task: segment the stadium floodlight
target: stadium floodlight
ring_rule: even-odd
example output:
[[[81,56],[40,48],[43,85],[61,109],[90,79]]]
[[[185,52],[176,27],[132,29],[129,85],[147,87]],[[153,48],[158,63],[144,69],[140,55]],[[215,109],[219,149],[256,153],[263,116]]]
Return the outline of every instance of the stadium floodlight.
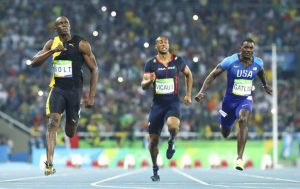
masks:
[[[147,42],[145,42],[144,45],[145,48],[148,48],[149,47],[149,43]]]
[[[122,76],[119,76],[117,80],[118,80],[119,83],[122,83],[124,80]]]
[[[26,65],[30,65],[31,64],[31,60],[26,60]]]
[[[98,31],[93,31],[93,33],[92,33],[94,37],[96,37],[100,34],[99,33]]]
[[[101,9],[102,12],[106,12],[107,11],[107,7],[106,6],[102,6]]]
[[[199,58],[195,56],[194,58],[193,56],[193,62],[196,63],[199,61]]]
[[[44,92],[41,90],[38,91],[38,96],[41,96],[39,97],[43,96]]]
[[[117,15],[116,11],[112,11],[111,14],[112,17],[115,17]]]
[[[197,21],[199,19],[198,15],[193,15],[193,20]]]

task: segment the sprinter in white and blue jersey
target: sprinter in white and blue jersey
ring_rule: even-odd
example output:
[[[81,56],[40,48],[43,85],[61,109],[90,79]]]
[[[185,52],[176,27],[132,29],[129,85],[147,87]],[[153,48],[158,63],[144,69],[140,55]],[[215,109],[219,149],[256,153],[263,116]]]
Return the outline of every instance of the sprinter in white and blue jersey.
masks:
[[[147,89],[153,86],[153,103],[149,114],[148,123],[148,127],[150,138],[149,151],[150,151],[153,167],[153,176],[151,176],[152,181],[159,181],[160,179],[158,172],[159,168],[157,164],[158,147],[159,139],[163,126],[166,121],[170,135],[166,155],[168,159],[171,159],[175,152],[174,145],[174,140],[179,130],[180,116],[179,106],[180,102],[178,94],[178,87],[179,73],[181,72],[185,75],[186,81],[186,94],[183,99],[184,104],[191,104],[192,76],[192,74],[189,68],[180,57],[174,55],[169,52],[169,39],[165,36],[161,36],[156,39],[155,47],[158,54],[145,64],[144,75],[141,84],[143,89]]]
[[[250,112],[252,112],[253,99],[252,98],[252,83],[254,78],[258,76],[266,93],[270,95],[272,94],[272,89],[267,84],[265,79],[262,59],[254,56],[254,42],[250,37],[242,41],[240,52],[226,58],[219,64],[214,69],[206,78],[199,92],[195,97],[195,101],[200,101],[205,95],[206,91],[214,79],[216,78],[226,70],[227,72],[227,89],[223,101],[221,110],[219,111],[221,115],[221,130],[223,137],[227,138],[228,137],[236,119],[238,119],[239,129],[237,137],[238,149],[238,156],[235,165],[235,169],[243,171],[243,154],[248,134],[248,123]]]

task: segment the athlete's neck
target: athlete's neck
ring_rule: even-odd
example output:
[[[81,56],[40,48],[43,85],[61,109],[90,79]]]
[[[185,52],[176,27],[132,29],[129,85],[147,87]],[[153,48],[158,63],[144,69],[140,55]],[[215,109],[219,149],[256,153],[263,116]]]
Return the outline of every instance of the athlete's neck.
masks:
[[[60,40],[65,42],[71,40],[72,37],[71,34],[64,34],[66,35],[61,35],[59,36]]]
[[[240,54],[239,55],[240,61],[246,65],[248,65],[252,64],[253,60],[253,59],[252,55],[250,58],[245,57]]]
[[[171,60],[171,54],[168,52],[165,54],[158,53],[157,58],[158,56],[159,61],[163,62],[164,63],[172,61]]]

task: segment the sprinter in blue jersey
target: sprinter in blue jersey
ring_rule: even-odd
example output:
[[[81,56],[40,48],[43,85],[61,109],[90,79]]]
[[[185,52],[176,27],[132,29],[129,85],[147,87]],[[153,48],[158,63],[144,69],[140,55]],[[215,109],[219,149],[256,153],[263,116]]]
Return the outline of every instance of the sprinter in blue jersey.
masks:
[[[263,68],[263,60],[253,55],[254,53],[254,42],[250,37],[242,41],[240,52],[226,58],[214,68],[212,72],[208,75],[203,84],[201,89],[195,97],[195,101],[199,101],[205,97],[205,92],[211,84],[214,79],[216,78],[226,70],[227,72],[227,89],[223,101],[221,110],[219,111],[221,115],[221,130],[223,137],[227,138],[228,137],[236,119],[238,119],[239,129],[237,137],[237,147],[238,155],[235,164],[235,168],[242,171],[244,168],[242,159],[244,150],[248,135],[248,123],[250,112],[252,112],[252,107],[253,101],[251,91],[252,93],[252,84],[254,77],[258,76],[266,93],[270,95],[272,94],[272,89],[267,85]]]
[[[175,152],[174,145],[174,139],[179,130],[180,118],[178,90],[178,84],[179,74],[181,71],[185,75],[186,81],[186,94],[183,101],[186,105],[191,103],[192,78],[192,74],[189,68],[180,57],[174,55],[169,52],[169,39],[165,36],[161,36],[156,39],[155,49],[156,48],[158,54],[146,63],[144,71],[145,71],[141,84],[143,89],[147,89],[153,84],[153,104],[152,104],[148,120],[148,128],[150,136],[150,140],[149,149],[153,165],[153,176],[151,176],[152,181],[159,181],[158,169],[157,160],[159,139],[165,120],[168,126],[168,129],[170,133],[170,137],[168,143],[168,148],[166,154],[167,158],[170,160]]]

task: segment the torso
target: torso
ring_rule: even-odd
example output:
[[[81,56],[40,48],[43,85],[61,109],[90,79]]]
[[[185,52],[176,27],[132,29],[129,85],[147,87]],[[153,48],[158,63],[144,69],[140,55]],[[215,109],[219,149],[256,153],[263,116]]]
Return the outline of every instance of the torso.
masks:
[[[238,58],[234,58],[228,65],[227,70],[227,87],[226,96],[234,96],[234,98],[244,98],[250,96],[251,96],[252,92],[253,80],[261,69],[262,69],[262,63],[258,62],[262,59],[254,58],[252,63],[250,64],[246,64],[242,62]]]
[[[52,46],[52,48],[54,48],[60,43],[64,44],[62,45],[68,50],[52,54],[53,58],[52,62],[54,74],[51,82],[52,86],[64,89],[82,88],[83,84],[82,71],[82,65],[84,64],[84,60],[82,54],[79,49],[79,44],[82,39],[81,37],[77,36],[73,36],[72,39],[66,42],[61,42],[58,38],[54,38]]]

